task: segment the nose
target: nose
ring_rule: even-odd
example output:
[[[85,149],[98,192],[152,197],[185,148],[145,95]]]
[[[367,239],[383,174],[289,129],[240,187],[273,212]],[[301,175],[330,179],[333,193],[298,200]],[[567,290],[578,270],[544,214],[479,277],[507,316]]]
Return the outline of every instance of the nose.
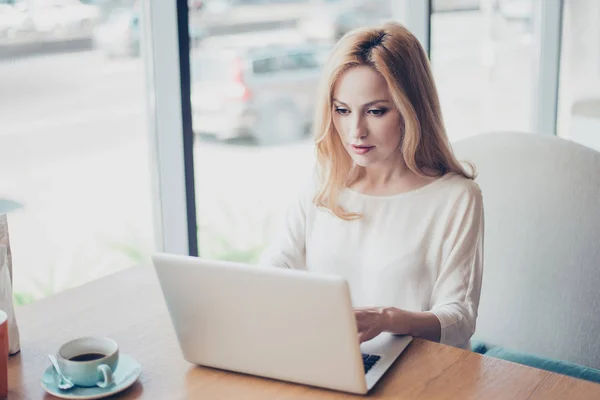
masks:
[[[365,122],[363,118],[359,116],[352,119],[351,125],[349,130],[350,132],[351,139],[355,140],[360,139],[364,139],[368,135],[368,131]]]

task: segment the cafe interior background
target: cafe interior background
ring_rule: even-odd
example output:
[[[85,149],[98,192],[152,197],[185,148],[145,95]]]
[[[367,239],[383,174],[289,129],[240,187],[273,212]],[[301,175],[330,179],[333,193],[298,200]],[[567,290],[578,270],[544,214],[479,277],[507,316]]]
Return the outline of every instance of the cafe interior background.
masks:
[[[149,263],[149,255],[158,250],[253,263],[266,245],[284,206],[315,161],[310,131],[313,95],[321,67],[333,43],[348,30],[392,19],[407,24],[429,53],[451,142],[487,132],[505,131],[558,136],[600,150],[600,2],[593,0],[182,0],[168,2],[144,0],[0,0],[0,212],[8,215],[12,249],[14,294],[17,305],[27,304],[131,266]],[[260,116],[269,113],[271,124],[262,125]]]

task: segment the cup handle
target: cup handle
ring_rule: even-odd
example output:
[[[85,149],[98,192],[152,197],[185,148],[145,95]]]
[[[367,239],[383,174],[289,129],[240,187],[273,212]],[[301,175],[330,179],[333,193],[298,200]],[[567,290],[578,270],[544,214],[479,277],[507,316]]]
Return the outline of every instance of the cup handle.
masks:
[[[102,373],[103,377],[103,379],[97,382],[97,386],[101,388],[105,388],[111,384],[112,384],[113,380],[112,371],[108,365],[104,364],[98,366],[98,371]]]

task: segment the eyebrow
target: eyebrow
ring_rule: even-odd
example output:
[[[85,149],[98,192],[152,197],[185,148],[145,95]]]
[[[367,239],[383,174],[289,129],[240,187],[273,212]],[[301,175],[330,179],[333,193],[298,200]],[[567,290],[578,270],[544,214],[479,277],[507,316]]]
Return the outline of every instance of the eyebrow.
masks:
[[[379,99],[367,103],[362,106],[362,107],[366,107],[379,103],[390,103],[390,101],[388,100],[383,99]],[[336,102],[347,107],[349,107],[348,104],[345,103],[335,98],[332,98],[333,102]]]

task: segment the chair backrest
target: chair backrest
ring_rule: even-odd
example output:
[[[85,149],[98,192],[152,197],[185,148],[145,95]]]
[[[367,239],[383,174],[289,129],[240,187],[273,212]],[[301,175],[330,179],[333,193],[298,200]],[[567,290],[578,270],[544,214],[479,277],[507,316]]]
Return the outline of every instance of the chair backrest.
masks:
[[[459,160],[469,160],[475,164],[478,172],[477,181],[483,191],[485,220],[484,263],[483,283],[475,338],[489,344],[572,362],[600,369],[600,153],[575,143],[554,136],[499,132],[479,135],[452,144]]]

